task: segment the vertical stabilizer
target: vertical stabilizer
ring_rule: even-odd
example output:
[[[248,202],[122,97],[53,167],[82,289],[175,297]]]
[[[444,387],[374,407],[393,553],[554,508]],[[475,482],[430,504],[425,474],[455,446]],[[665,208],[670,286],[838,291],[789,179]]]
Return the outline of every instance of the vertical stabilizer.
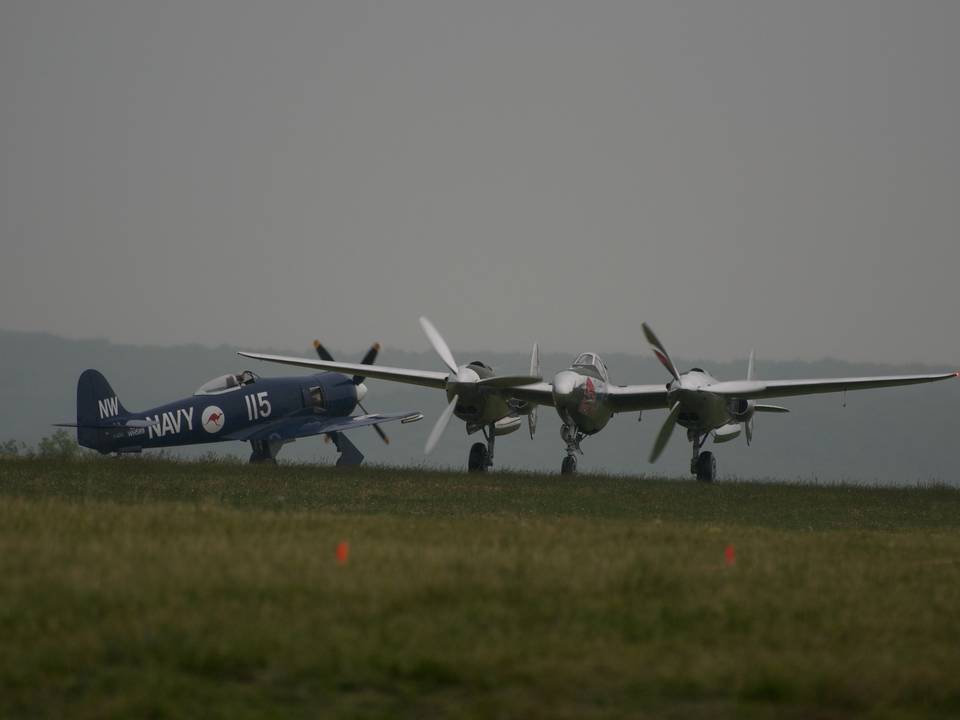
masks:
[[[77,387],[77,441],[82,446],[105,452],[105,433],[92,426],[107,425],[128,414],[115,392],[102,374],[95,369],[87,369],[80,375]]]

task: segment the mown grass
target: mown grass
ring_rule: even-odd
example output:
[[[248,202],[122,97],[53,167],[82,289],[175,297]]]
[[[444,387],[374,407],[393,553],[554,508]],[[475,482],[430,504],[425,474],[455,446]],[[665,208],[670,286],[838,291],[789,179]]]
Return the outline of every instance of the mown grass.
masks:
[[[946,488],[884,489],[736,483],[709,486],[667,480],[500,474],[480,476],[383,468],[345,471],[304,466],[272,468],[127,460],[68,463],[0,460],[0,715],[12,717],[843,717],[919,717],[960,715],[960,491]],[[350,562],[339,566],[333,550],[341,539],[350,542]],[[735,547],[735,565],[725,565],[724,548]]]

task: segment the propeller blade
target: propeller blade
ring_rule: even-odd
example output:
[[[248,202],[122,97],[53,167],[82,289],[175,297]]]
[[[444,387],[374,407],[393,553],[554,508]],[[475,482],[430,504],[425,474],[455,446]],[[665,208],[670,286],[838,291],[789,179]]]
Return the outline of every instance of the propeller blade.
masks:
[[[670,358],[664,347],[652,330],[649,325],[643,322],[642,327],[644,334],[654,353],[663,366],[671,373],[675,380],[680,381],[680,375],[676,367]]]
[[[658,459],[671,437],[676,424],[680,409],[680,401],[674,403],[657,436],[649,457],[649,462],[653,463]]]
[[[429,454],[433,450],[443,433],[452,415],[459,397],[455,395],[447,407],[439,417],[428,438],[425,447],[425,454]]]
[[[429,320],[425,317],[418,318],[423,329],[434,349],[452,373],[457,374],[458,370],[457,364],[448,346],[441,335]]]
[[[379,352],[381,348],[380,344],[376,341],[367,352],[361,361],[361,364],[365,364],[369,365],[374,363]]]
[[[749,355],[748,363],[748,367],[747,371],[746,380],[749,381],[753,380],[754,370],[754,351],[752,348]]]
[[[361,364],[369,365],[373,364],[379,352],[381,345],[377,342],[375,342],[361,360]],[[353,381],[354,385],[359,385],[365,380],[365,376],[357,374],[353,376]]]
[[[321,360],[328,362],[333,362],[334,360],[332,356],[321,343],[319,340],[314,340],[313,345],[317,353]]]
[[[390,442],[389,438],[381,428],[379,424],[373,424],[372,427],[386,444],[389,444]],[[358,406],[364,414],[369,414],[365,407],[358,400],[357,404]]]

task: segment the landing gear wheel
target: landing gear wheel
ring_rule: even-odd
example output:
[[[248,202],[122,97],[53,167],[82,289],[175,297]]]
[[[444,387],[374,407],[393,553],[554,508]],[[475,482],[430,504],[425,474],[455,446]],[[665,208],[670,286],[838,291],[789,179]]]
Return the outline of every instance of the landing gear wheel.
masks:
[[[576,473],[577,465],[576,457],[569,455],[562,460],[561,473],[563,475],[571,475]]]
[[[713,482],[716,477],[717,467],[717,463],[715,457],[712,452],[707,451],[700,454],[696,462],[696,476],[698,481],[707,482]]]
[[[488,455],[486,446],[482,443],[476,443],[471,446],[468,459],[468,472],[484,472],[488,466]]]

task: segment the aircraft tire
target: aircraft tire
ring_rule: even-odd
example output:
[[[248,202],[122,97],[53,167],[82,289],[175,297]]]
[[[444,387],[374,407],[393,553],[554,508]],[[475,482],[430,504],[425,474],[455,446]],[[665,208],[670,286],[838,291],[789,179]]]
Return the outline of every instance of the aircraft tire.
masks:
[[[577,465],[576,457],[569,455],[562,460],[561,473],[563,475],[572,475],[576,473]]]
[[[488,458],[486,446],[482,443],[476,443],[471,446],[468,459],[468,472],[483,472],[487,469],[488,463]]]
[[[712,452],[707,451],[700,454],[697,460],[696,469],[696,477],[698,481],[705,482],[713,482],[716,477],[717,465],[716,459]]]

